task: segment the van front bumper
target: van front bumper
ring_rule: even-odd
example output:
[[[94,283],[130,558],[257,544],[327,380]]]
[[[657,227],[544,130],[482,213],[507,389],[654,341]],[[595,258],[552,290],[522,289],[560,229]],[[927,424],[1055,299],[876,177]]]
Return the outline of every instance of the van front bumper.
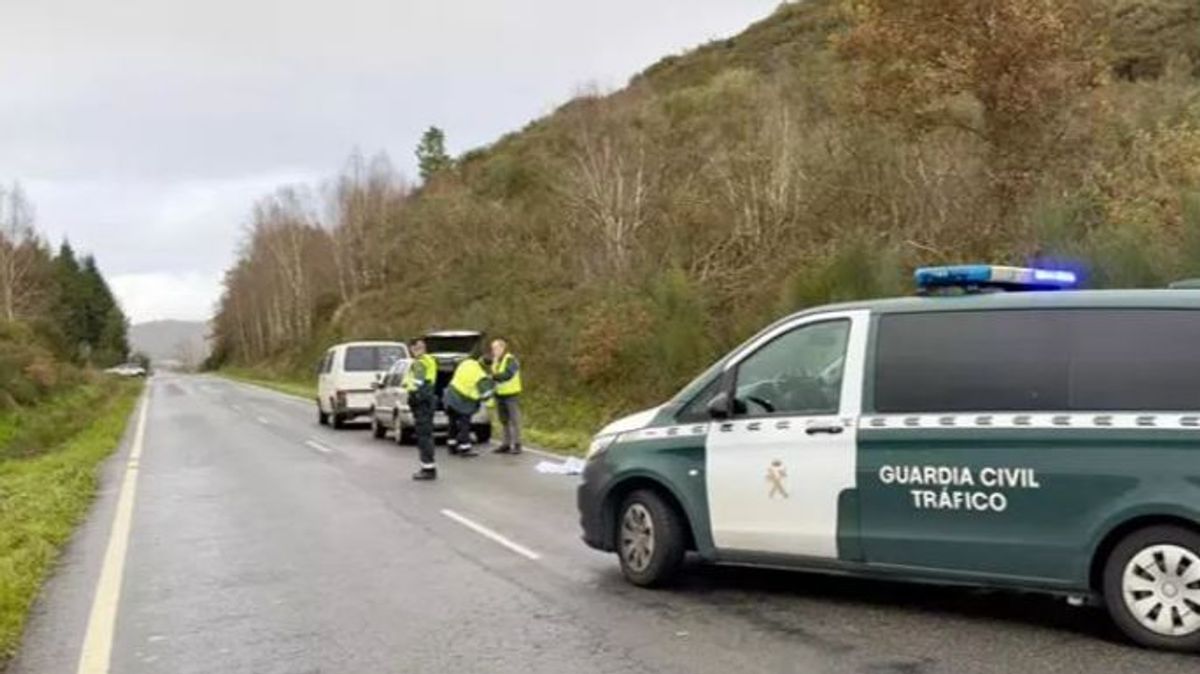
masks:
[[[611,482],[611,473],[602,457],[589,461],[583,472],[582,480],[577,489],[577,505],[579,512],[583,540],[589,547],[606,552],[611,552],[615,550],[613,542],[613,527],[606,503],[608,493]]]

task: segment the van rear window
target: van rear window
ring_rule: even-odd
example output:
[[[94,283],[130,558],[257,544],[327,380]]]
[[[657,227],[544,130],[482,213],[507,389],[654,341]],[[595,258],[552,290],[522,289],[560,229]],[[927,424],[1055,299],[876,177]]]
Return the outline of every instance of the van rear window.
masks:
[[[387,371],[399,359],[405,356],[404,348],[397,346],[356,346],[347,348],[344,361],[344,372]]]
[[[1200,311],[1119,309],[1077,309],[976,312],[944,312],[884,315],[878,324],[873,406],[878,413],[970,412],[975,411],[1188,411],[1200,409]]]

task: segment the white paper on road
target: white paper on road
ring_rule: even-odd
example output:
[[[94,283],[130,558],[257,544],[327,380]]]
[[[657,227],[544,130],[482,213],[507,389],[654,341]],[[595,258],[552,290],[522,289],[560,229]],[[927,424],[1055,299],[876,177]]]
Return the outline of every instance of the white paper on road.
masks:
[[[582,473],[586,463],[582,459],[576,458],[569,458],[564,462],[559,462],[544,460],[535,465],[535,470],[540,473],[549,474],[572,475],[577,475]]]

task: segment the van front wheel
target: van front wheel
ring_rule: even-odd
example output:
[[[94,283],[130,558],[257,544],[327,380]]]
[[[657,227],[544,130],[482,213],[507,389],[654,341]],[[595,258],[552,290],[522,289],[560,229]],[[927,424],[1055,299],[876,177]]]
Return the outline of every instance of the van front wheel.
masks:
[[[1150,527],[1133,533],[1118,544],[1106,563],[1104,578],[1104,595],[1108,611],[1119,628],[1132,640],[1141,645],[1159,649],[1187,652],[1200,651],[1200,533],[1177,526],[1163,525]]]
[[[656,492],[649,490],[636,490],[625,499],[619,511],[616,526],[616,546],[622,572],[626,579],[636,585],[646,587],[659,586],[670,582],[677,572],[685,553],[684,523],[679,513]]]

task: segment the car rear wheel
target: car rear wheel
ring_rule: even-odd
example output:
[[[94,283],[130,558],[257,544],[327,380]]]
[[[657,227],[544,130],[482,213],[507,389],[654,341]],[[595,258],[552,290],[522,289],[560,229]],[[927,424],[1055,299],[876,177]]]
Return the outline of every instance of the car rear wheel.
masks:
[[[623,575],[633,584],[645,587],[661,586],[671,581],[676,574],[684,557],[686,543],[683,520],[679,513],[656,492],[649,490],[637,490],[626,498],[618,512],[616,537],[617,551]]]
[[[329,424],[329,416],[322,409],[318,402],[318,421],[319,425],[324,426]]]
[[[1104,577],[1104,595],[1108,611],[1119,628],[1133,641],[1144,646],[1168,650],[1190,652],[1200,651],[1200,533],[1181,527],[1164,525],[1146,528],[1131,534],[1116,546],[1106,562]]]
[[[345,426],[345,420],[342,415],[341,415],[335,411],[330,414],[330,425],[335,430],[342,430]]]
[[[397,444],[402,445],[409,445],[416,444],[415,428],[405,426],[400,420],[399,415],[397,415],[395,421],[395,436]]]

